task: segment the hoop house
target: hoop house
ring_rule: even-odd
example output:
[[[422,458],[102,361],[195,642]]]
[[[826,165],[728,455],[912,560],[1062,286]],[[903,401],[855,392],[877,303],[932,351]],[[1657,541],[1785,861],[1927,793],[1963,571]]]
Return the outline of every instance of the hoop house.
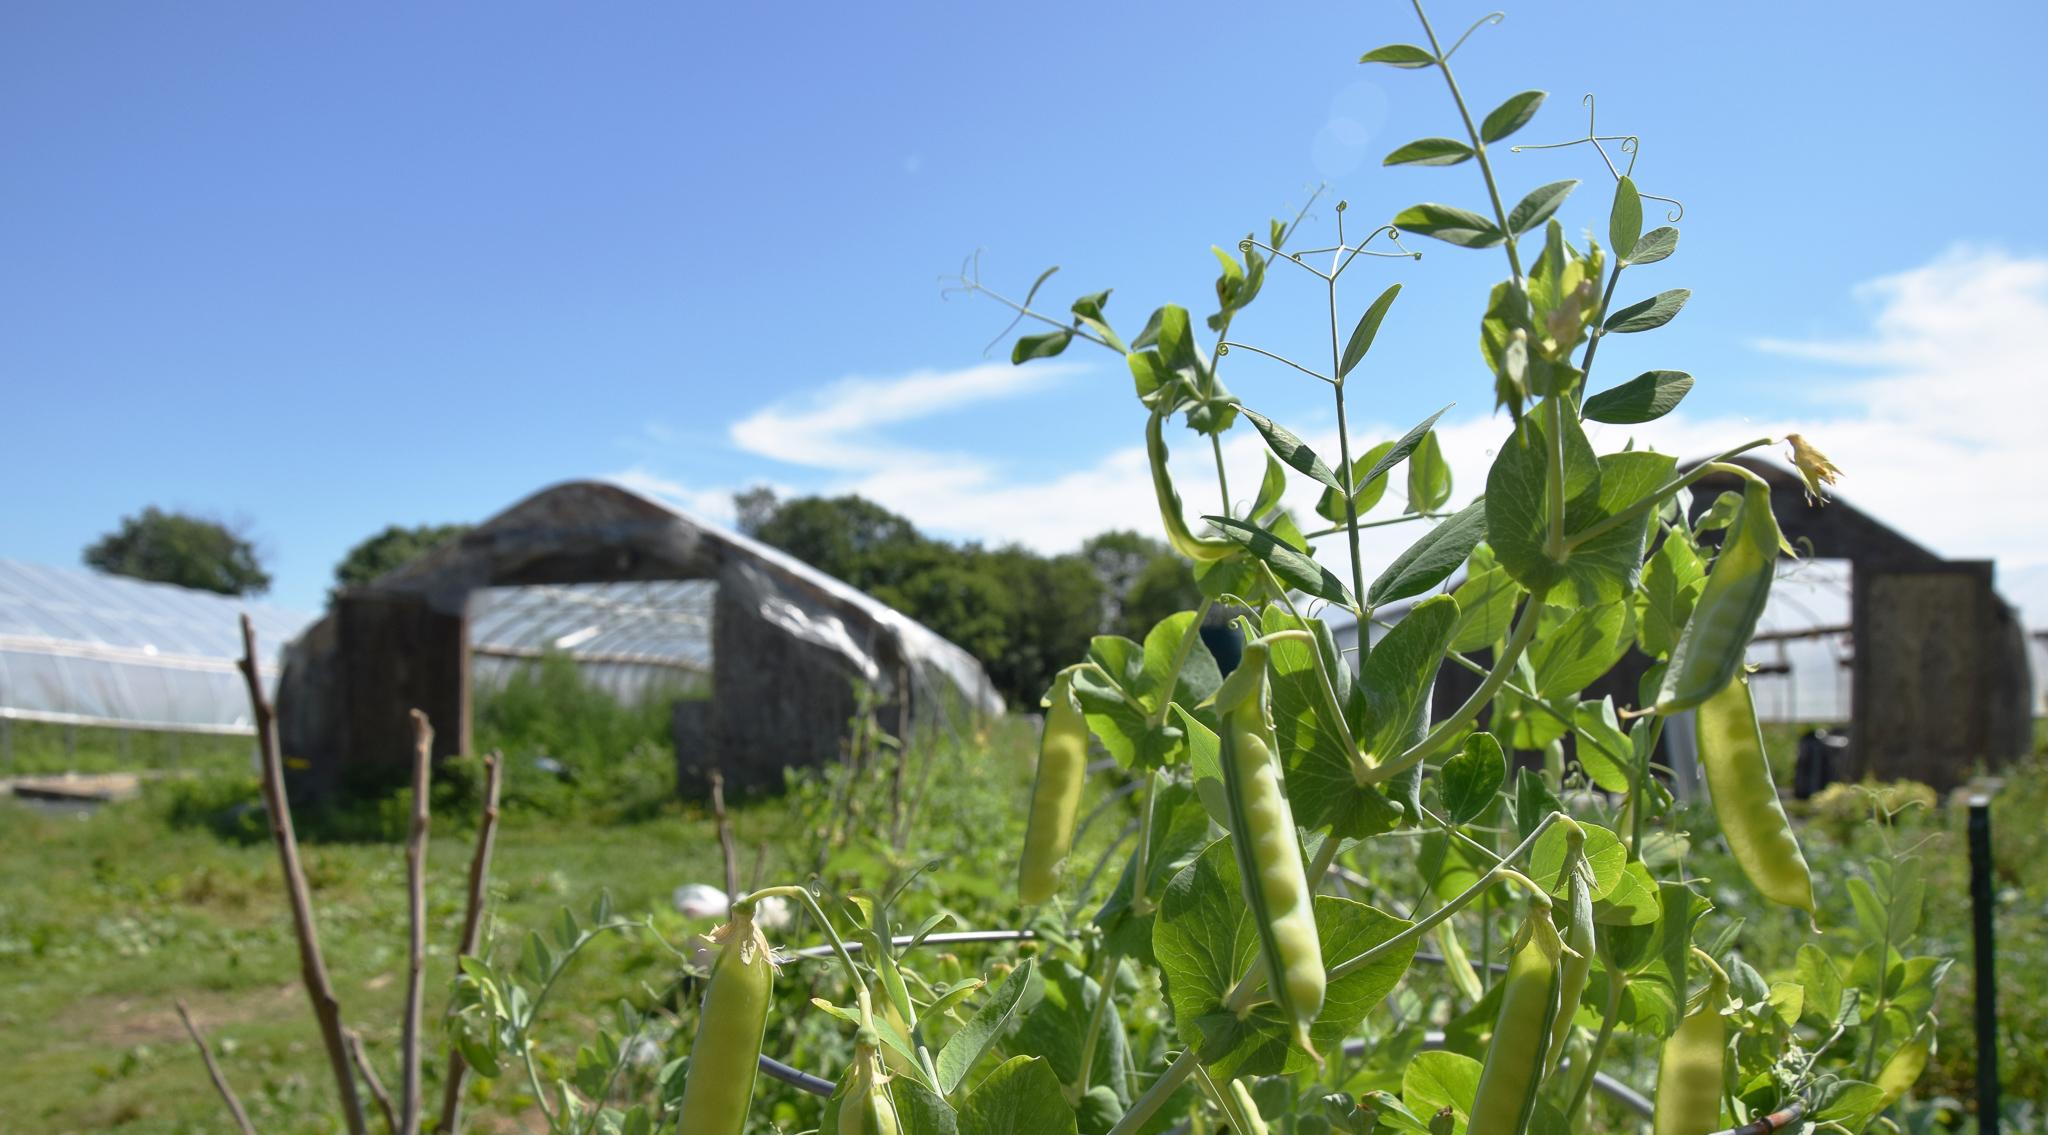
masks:
[[[236,664],[243,651],[237,620],[247,612],[268,649],[261,668],[265,682],[274,690],[279,674],[278,651],[314,618],[290,609],[202,591],[93,572],[0,560],[0,719],[157,731],[243,735],[253,734],[247,692]]]

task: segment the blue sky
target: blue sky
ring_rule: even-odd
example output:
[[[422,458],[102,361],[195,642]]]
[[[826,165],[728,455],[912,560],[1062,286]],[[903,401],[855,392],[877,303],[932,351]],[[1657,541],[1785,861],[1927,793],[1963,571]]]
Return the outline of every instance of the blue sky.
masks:
[[[125,514],[155,503],[246,523],[278,576],[275,601],[315,607],[342,552],[385,524],[481,519],[545,483],[612,475],[716,513],[731,489],[764,481],[794,492],[864,490],[943,535],[1060,549],[1105,526],[1152,527],[1133,448],[1143,420],[1120,362],[1100,350],[1018,373],[982,348],[1006,320],[989,302],[941,296],[940,279],[978,248],[985,281],[1015,292],[1056,262],[1049,298],[1114,286],[1109,313],[1128,334],[1157,303],[1202,304],[1223,246],[1326,183],[1368,224],[1420,199],[1480,205],[1476,170],[1380,169],[1393,146],[1458,125],[1436,75],[1357,66],[1364,49],[1418,37],[1406,4],[719,5],[10,5],[0,15],[0,379],[6,393],[0,557],[63,564]],[[1802,425],[1849,473],[1842,492],[1950,556],[1998,556],[2006,586],[2048,622],[2048,516],[2034,443],[2048,415],[2038,344],[2048,332],[2048,248],[2036,220],[2048,8],[2037,4],[1645,5],[1616,2],[1522,4],[1459,52],[1460,75],[1479,112],[1525,87],[1552,93],[1521,142],[1582,135],[1581,94],[1598,92],[1602,130],[1643,134],[1638,183],[1686,201],[1680,253],[1623,288],[1692,287],[1695,299],[1669,328],[1603,347],[1598,387],[1651,367],[1687,369],[1701,381],[1680,415],[1647,438],[1681,452]],[[1362,267],[1344,296],[1352,314],[1391,279],[1406,289],[1354,393],[1361,433],[1392,431],[1455,399],[1445,437],[1468,496],[1497,434],[1474,325],[1501,258],[1414,238],[1425,259]],[[1247,402],[1322,438],[1333,420],[1320,385],[1236,355],[1224,377]],[[1307,281],[1276,277],[1237,331],[1250,342],[1310,355],[1323,317]],[[1585,149],[1500,157],[1512,193],[1564,176],[1587,179],[1560,217],[1605,229],[1606,174]],[[1448,37],[1485,11],[1441,4],[1433,12]],[[1257,444],[1246,431],[1228,452],[1249,485]]]

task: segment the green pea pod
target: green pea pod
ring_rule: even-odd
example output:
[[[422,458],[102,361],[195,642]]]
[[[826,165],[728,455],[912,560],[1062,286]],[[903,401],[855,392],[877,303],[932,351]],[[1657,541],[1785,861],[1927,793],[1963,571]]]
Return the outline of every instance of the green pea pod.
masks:
[[[1659,690],[1656,710],[1667,714],[1697,706],[1727,686],[1739,670],[1770,591],[1781,542],[1780,530],[1771,509],[1769,485],[1746,472],[1743,496],[1706,583],[1677,642]]]
[[[1225,559],[1239,550],[1239,545],[1229,540],[1197,537],[1188,529],[1179,495],[1173,484],[1168,467],[1168,453],[1163,436],[1164,414],[1156,411],[1148,418],[1146,438],[1149,464],[1162,521],[1170,544],[1178,553],[1198,562],[1211,562]]]
[[[1475,1135],[1523,1135],[1528,1129],[1544,1072],[1552,1025],[1558,1010],[1562,945],[1546,909],[1531,914],[1520,935],[1525,939],[1509,963],[1499,1014],[1483,1065],[1467,1130]]]
[[[1308,1031],[1323,1007],[1327,978],[1297,833],[1275,755],[1268,701],[1267,672],[1268,644],[1255,639],[1247,644],[1240,664],[1214,695],[1213,702],[1223,720],[1219,755],[1231,827],[1230,839],[1248,906],[1260,936],[1271,996],[1293,1025],[1296,1044],[1320,1062]]]
[[[1573,864],[1568,885],[1568,908],[1563,940],[1567,949],[1560,960],[1559,1005],[1552,1027],[1546,1062],[1546,1074],[1555,1071],[1563,1054],[1579,1004],[1589,980],[1592,959],[1597,947],[1592,899],[1581,854],[1573,853],[1567,859]]]
[[[772,994],[774,964],[770,947],[752,921],[750,908],[735,906],[729,923],[713,932],[712,939],[721,945],[702,1001],[697,1030],[691,1046],[680,1110],[680,1129],[696,1135],[741,1135],[750,1107]]]
[[[898,1117],[887,1087],[889,1077],[883,1070],[875,1041],[865,1038],[857,1043],[855,1060],[843,1093],[836,1102],[838,1109],[836,1135],[900,1135],[901,1129]]]
[[[1721,1128],[1720,1118],[1723,1080],[1723,1058],[1727,1045],[1725,1021],[1720,1012],[1726,999],[1726,984],[1720,974],[1713,974],[1701,1006],[1685,1017],[1663,1046],[1659,1067],[1653,1126],[1654,1135],[1707,1135]]]
[[[1056,893],[1064,863],[1070,851],[1085,780],[1090,735],[1086,719],[1072,690],[1072,670],[1060,672],[1050,693],[1019,875],[1020,900],[1027,906],[1043,904]]]
[[[1697,750],[1719,825],[1736,861],[1757,890],[1775,902],[1814,914],[1816,909],[1810,872],[1777,794],[1747,679],[1737,677],[1696,711]]]

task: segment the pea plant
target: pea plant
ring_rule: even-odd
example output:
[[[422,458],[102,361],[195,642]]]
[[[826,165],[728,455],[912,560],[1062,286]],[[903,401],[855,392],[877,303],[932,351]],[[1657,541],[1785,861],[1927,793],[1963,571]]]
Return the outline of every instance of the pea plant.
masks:
[[[1060,997],[1067,1031],[1006,1032],[1035,963],[1016,966],[993,992],[911,994],[879,924],[859,962],[836,941],[856,1004],[834,1010],[857,1034],[820,1128],[831,1132],[1401,1132],[1491,1135],[1587,1130],[1603,1066],[1625,1049],[1654,1055],[1649,1118],[1659,1134],[1870,1129],[1919,1074],[1938,960],[1906,956],[1920,901],[1910,856],[1846,883],[1856,924],[1812,939],[1794,972],[1769,979],[1741,959],[1741,921],[1711,909],[1709,882],[1687,873],[1688,840],[1655,761],[1666,728],[1694,729],[1717,827],[1752,894],[1810,924],[1825,908],[1772,783],[1743,661],[1785,544],[1763,478],[1732,459],[1779,440],[1755,438],[1688,468],[1649,448],[1596,454],[1585,423],[1645,424],[1676,408],[1694,380],[1663,369],[1597,389],[1591,372],[1605,337],[1654,331],[1682,312],[1685,288],[1631,298],[1637,277],[1676,253],[1682,207],[1635,185],[1636,137],[1597,132],[1559,145],[1584,146],[1611,178],[1604,239],[1571,240],[1557,217],[1580,182],[1554,181],[1507,203],[1496,155],[1546,101],[1526,90],[1475,119],[1451,59],[1491,15],[1446,47],[1417,3],[1422,40],[1369,50],[1360,62],[1440,75],[1463,136],[1426,138],[1394,149],[1385,164],[1476,167],[1485,205],[1417,204],[1354,240],[1336,203],[1334,244],[1292,249],[1309,210],[1221,250],[1206,352],[1188,308],[1162,306],[1128,339],[1112,325],[1108,290],[1081,296],[1056,315],[1036,305],[1049,271],[1014,301],[967,275],[960,284],[1047,328],[1015,340],[1013,363],[1058,356],[1079,341],[1122,356],[1132,376],[1164,535],[1195,567],[1204,602],[1157,624],[1142,642],[1102,635],[1052,683],[1017,892],[1039,939],[1042,997]],[[1393,282],[1352,321],[1342,310],[1339,279],[1359,266],[1412,257],[1404,235],[1503,254],[1507,270],[1480,313],[1480,345],[1504,431],[1477,501],[1447,514],[1452,479],[1430,416],[1393,442],[1359,447],[1349,427],[1372,347],[1402,290]],[[749,1064],[764,1026],[773,961],[749,923],[752,897],[738,903],[714,966],[682,1095],[682,1130],[732,1135],[748,1129]],[[1336,414],[1336,463],[1221,384],[1223,361],[1251,354],[1328,385]],[[1231,336],[1234,322],[1278,272],[1305,273],[1328,300],[1329,354],[1310,363]],[[1135,839],[1104,899],[1074,848],[1093,750],[1136,787]],[[1220,503],[1192,525],[1168,465],[1167,427],[1176,417],[1215,453]],[[1271,452],[1250,507],[1236,508],[1223,470],[1221,435],[1247,420]],[[1631,705],[1581,694],[1634,648],[1655,661]],[[1428,526],[1368,581],[1360,533],[1375,524]],[[1464,703],[1432,721],[1431,688],[1446,664],[1480,676]],[[1281,503],[1293,476],[1319,485],[1321,527],[1309,532]],[[1838,471],[1796,434],[1782,440],[1816,497]],[[1221,617],[1238,631],[1243,655],[1226,673],[1199,633]],[[1412,848],[1414,894],[1355,868]],[[1714,472],[1741,484],[1695,516],[1689,487]],[[1351,551],[1348,581],[1316,562],[1312,540],[1336,537]],[[1404,463],[1408,492],[1402,516],[1367,519]],[[1324,614],[1360,627],[1354,671]],[[828,936],[833,924],[808,890],[770,888],[805,901]],[[1670,224],[1644,230],[1646,200],[1668,205]],[[1143,990],[1158,989],[1160,1027],[1143,1022]],[[1450,971],[1443,991],[1417,967],[1426,960]],[[1370,1020],[1381,1005],[1407,1018],[1391,1028]]]

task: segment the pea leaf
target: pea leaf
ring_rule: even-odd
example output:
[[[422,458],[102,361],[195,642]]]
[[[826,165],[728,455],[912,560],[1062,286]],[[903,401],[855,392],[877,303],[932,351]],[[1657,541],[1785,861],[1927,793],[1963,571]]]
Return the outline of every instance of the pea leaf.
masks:
[[[1681,530],[1673,529],[1649,560],[1642,574],[1643,607],[1638,627],[1639,642],[1644,653],[1652,658],[1665,657],[1673,649],[1704,584],[1705,570],[1701,560]]]
[[[1042,998],[1026,1011],[1003,1049],[1006,1053],[1043,1057],[1062,1084],[1077,1080],[1084,1038],[1101,989],[1095,978],[1067,961],[1050,959],[1042,961]],[[1118,1101],[1128,1102],[1129,1090],[1124,1067],[1127,1045],[1113,994],[1110,1002],[1102,1007],[1104,1018],[1094,1051],[1090,1079],[1092,1084],[1108,1087]]]
[[[1305,553],[1294,548],[1267,529],[1239,519],[1212,515],[1204,518],[1217,526],[1221,535],[1241,545],[1272,569],[1281,582],[1292,589],[1346,606],[1353,605],[1349,592],[1337,577]]]
[[[1575,752],[1579,765],[1597,786],[1609,792],[1626,793],[1630,786],[1634,751],[1630,740],[1621,730],[1611,696],[1598,702],[1580,702],[1574,713],[1574,725],[1577,736]]]
[[[950,1037],[935,1059],[941,1094],[951,1094],[977,1062],[996,1042],[1009,1025],[1030,983],[1036,961],[1026,957],[977,1010],[973,1017]]]
[[[1625,605],[1619,601],[1589,606],[1579,605],[1557,626],[1541,634],[1528,653],[1535,671],[1535,693],[1545,698],[1557,698],[1575,694],[1606,672],[1615,663],[1626,646]]]
[[[1401,1088],[1403,1105],[1416,1116],[1431,1116],[1447,1108],[1460,1120],[1468,1121],[1483,1069],[1481,1062],[1469,1056],[1449,1051],[1427,1051],[1416,1054],[1403,1073]]]
[[[1458,619],[1457,603],[1445,594],[1420,602],[1375,645],[1363,664],[1361,680],[1368,706],[1369,735],[1358,738],[1369,756],[1390,760],[1419,740],[1426,723],[1428,697]]]
[[[1473,503],[1432,529],[1398,556],[1373,582],[1368,591],[1368,606],[1375,607],[1423,593],[1448,578],[1486,536],[1487,511],[1484,499]]]
[[[1295,434],[1261,414],[1246,408],[1241,408],[1241,412],[1250,419],[1273,453],[1289,466],[1336,491],[1341,491],[1339,480],[1323,460]]]
[[[1516,132],[1528,123],[1544,102],[1547,93],[1530,89],[1511,96],[1486,116],[1481,125],[1479,134],[1486,143],[1498,142]]]
[[[1075,1135],[1077,1128],[1074,1112],[1067,1102],[1060,1082],[1047,1061],[1041,1058],[1018,1056],[1000,1065],[982,1081],[960,1107],[959,1129],[979,1135]]]
[[[1382,499],[1388,482],[1385,474],[1368,479],[1365,474],[1393,449],[1394,442],[1381,442],[1354,460],[1351,472],[1352,483],[1356,486],[1352,499],[1356,515],[1363,517]],[[1347,518],[1340,489],[1330,488],[1321,494],[1316,507],[1317,513],[1334,523],[1342,523]]]
[[[1452,593],[1460,605],[1461,618],[1451,646],[1454,651],[1466,652],[1489,647],[1504,637],[1508,631],[1521,589],[1493,558],[1489,548],[1482,546],[1474,549],[1468,562],[1467,577]],[[1477,501],[1468,508],[1481,510],[1481,523],[1483,527],[1483,501]]]
[[[1241,1018],[1223,1007],[1229,991],[1258,957],[1260,937],[1243,897],[1236,861],[1226,840],[1218,840],[1172,880],[1163,895],[1154,934],[1154,950],[1162,969],[1177,1028],[1183,1043],[1197,1046],[1212,1073],[1223,1078],[1304,1071],[1312,1067],[1308,1056],[1291,1045],[1292,1027],[1269,1002]],[[1393,987],[1413,959],[1412,939],[1379,959],[1330,982],[1322,1012],[1309,1028],[1317,1049],[1333,1052]],[[1363,904],[1319,894],[1313,901],[1318,937],[1326,965],[1333,966],[1395,936],[1412,924]]]
[[[1628,262],[1642,235],[1642,217],[1641,198],[1631,178],[1624,176],[1619,180],[1610,213],[1609,230],[1610,245],[1618,260]]]
[[[1518,236],[1531,231],[1551,218],[1569,195],[1580,184],[1577,179],[1568,179],[1540,186],[1525,196],[1510,212],[1508,218],[1509,230]]]
[[[1285,470],[1270,452],[1266,457],[1265,471],[1249,514],[1254,519],[1260,518],[1279,506],[1286,487]]]
[[[1198,779],[1194,788],[1178,783],[1161,786],[1155,798],[1152,825],[1152,855],[1148,862],[1146,894],[1157,897],[1176,873],[1188,864],[1211,839],[1211,811],[1200,796],[1203,777],[1220,787],[1220,771],[1217,764],[1218,743],[1215,734],[1177,704],[1172,711],[1177,722],[1188,733],[1192,764]],[[1148,966],[1157,966],[1152,950],[1154,914],[1139,914],[1131,909],[1136,863],[1134,856],[1127,859],[1118,882],[1095,917],[1095,924],[1102,929],[1111,948]],[[1219,797],[1216,811],[1225,811]]]
[[[1675,317],[1689,299],[1690,289],[1672,289],[1619,310],[1609,317],[1603,326],[1604,331],[1617,334],[1636,333],[1661,327]]]
[[[1430,66],[1436,62],[1435,56],[1425,49],[1418,46],[1406,44],[1390,44],[1372,50],[1362,55],[1359,61],[1362,64],[1379,63],[1407,69],[1412,69]]]
[[[1390,286],[1371,304],[1355,326],[1342,355],[1338,377],[1341,379],[1349,374],[1367,354],[1388,311],[1401,289],[1401,285],[1397,283]]]
[[[1424,437],[1411,456],[1408,475],[1408,504],[1405,511],[1411,513],[1426,513],[1435,511],[1450,499],[1452,488],[1452,476],[1450,468],[1445,460],[1436,434],[1431,430]]]
[[[1627,382],[1587,398],[1581,412],[1586,419],[1612,424],[1637,424],[1663,417],[1678,405],[1693,386],[1693,378],[1685,372],[1658,370],[1646,372]]]
[[[1613,831],[1599,825],[1581,819],[1580,826],[1584,833],[1583,858],[1592,875],[1591,896],[1596,902],[1606,899],[1619,884],[1627,862],[1627,850]],[[1568,838],[1565,828],[1560,824],[1547,829],[1530,853],[1528,876],[1557,897],[1566,897],[1570,876],[1564,869]]]
[[[1336,838],[1365,839],[1396,828],[1403,818],[1403,811],[1379,791],[1362,790],[1355,781],[1350,758],[1335,724],[1330,720],[1310,645],[1282,640],[1271,645],[1269,663],[1275,736],[1296,824],[1311,830],[1327,830]],[[1334,680],[1339,702],[1348,707],[1353,702],[1349,667],[1341,663],[1327,624],[1319,620],[1299,621],[1278,606],[1268,607],[1262,621],[1262,633],[1304,628],[1314,635]],[[1363,723],[1350,714],[1346,717],[1355,738]]]
[[[1013,364],[1020,364],[1030,359],[1054,357],[1063,352],[1072,340],[1072,331],[1061,329],[1046,334],[1020,337],[1013,346],[1012,357]]]
[[[1506,777],[1506,760],[1499,742],[1491,733],[1477,732],[1468,737],[1462,750],[1444,763],[1439,775],[1440,790],[1448,817],[1453,824],[1463,824],[1474,820],[1493,804]]]
[[[1502,243],[1505,237],[1492,222],[1476,213],[1456,207],[1433,203],[1422,203],[1403,210],[1392,221],[1401,230],[1418,233],[1464,247],[1475,248],[1490,248]]]
[[[1546,552],[1549,464],[1545,414],[1528,414],[1501,447],[1489,471],[1485,498],[1488,541],[1499,561],[1517,581],[1540,598],[1562,577],[1563,567]],[[1574,505],[1583,510],[1598,506],[1600,468],[1574,415],[1565,414],[1564,487],[1568,518]]]
[[[1648,508],[1574,548],[1565,570],[1582,603],[1612,602],[1636,588],[1655,508]],[[1600,479],[1593,498],[1572,500],[1567,511],[1567,532],[1586,531],[1592,524],[1620,514],[1664,484],[1675,469],[1675,457],[1642,450],[1603,455],[1597,462]]]
[[[1679,232],[1675,227],[1662,226],[1644,235],[1634,248],[1633,255],[1627,258],[1630,265],[1641,265],[1658,262],[1671,256],[1678,244]]]
[[[1383,159],[1383,166],[1406,165],[1445,166],[1459,164],[1474,156],[1474,151],[1464,143],[1449,138],[1431,137],[1410,142],[1399,147]]]

